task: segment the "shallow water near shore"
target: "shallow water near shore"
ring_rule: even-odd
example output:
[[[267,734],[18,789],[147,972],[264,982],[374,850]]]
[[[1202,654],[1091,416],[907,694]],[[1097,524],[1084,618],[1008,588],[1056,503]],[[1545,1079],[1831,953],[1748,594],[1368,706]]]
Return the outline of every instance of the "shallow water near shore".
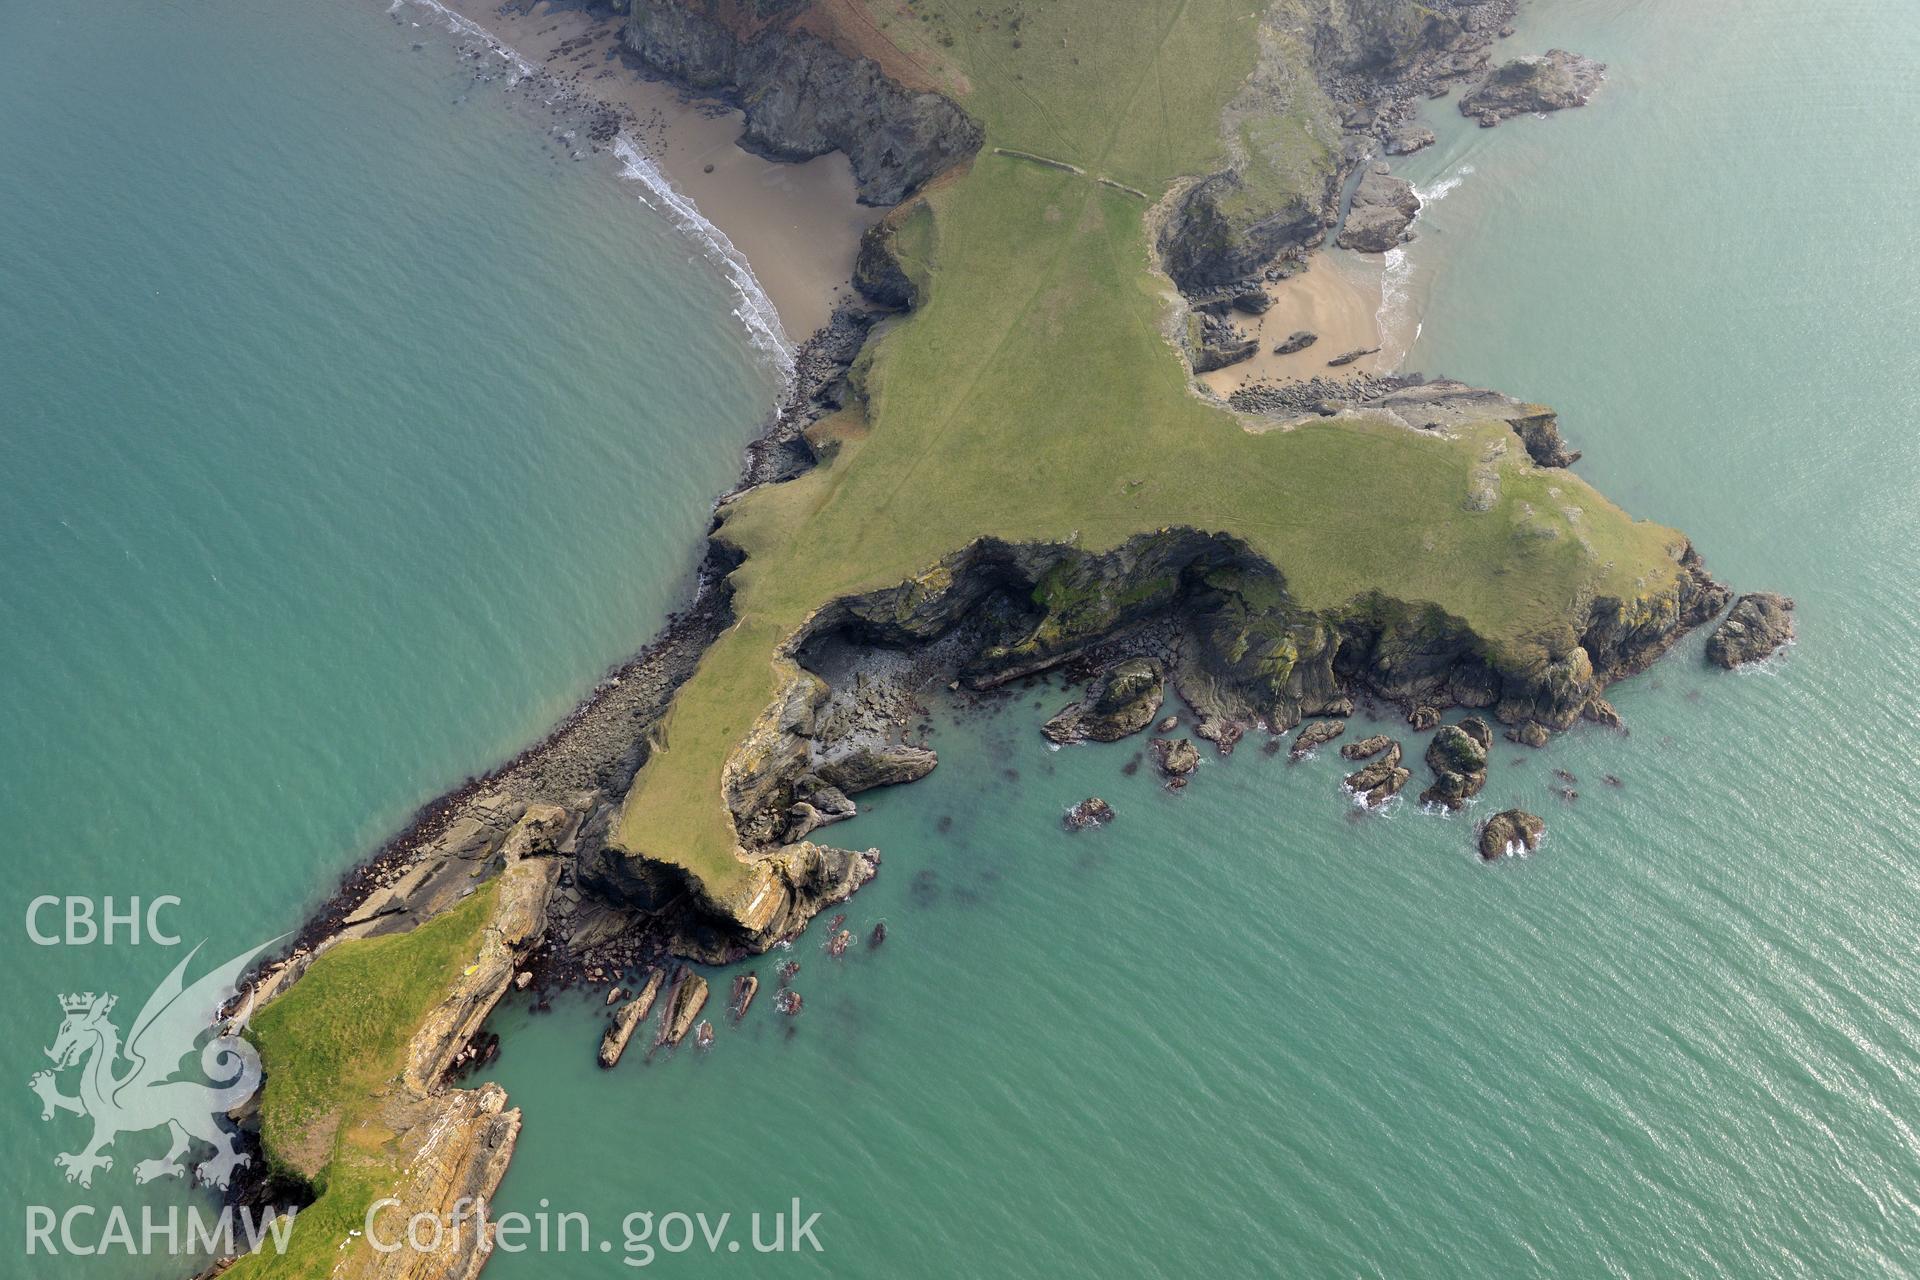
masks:
[[[1408,362],[1555,405],[1586,477],[1627,510],[1685,528],[1721,579],[1798,598],[1800,644],[1754,673],[1704,670],[1698,637],[1612,694],[1632,736],[1582,728],[1540,753],[1498,742],[1480,814],[1519,803],[1548,821],[1539,854],[1487,868],[1470,854],[1472,818],[1353,810],[1333,751],[1294,765],[1251,738],[1176,797],[1126,765],[1143,743],[1050,751],[1034,730],[1068,695],[1045,685],[935,722],[942,765],[921,784],[869,796],[835,840],[884,850],[882,874],[845,908],[862,944],[832,960],[820,921],[787,952],[714,972],[716,1046],[596,1069],[597,998],[503,1011],[498,1078],[528,1119],[496,1212],[583,1211],[610,1250],[496,1256],[489,1277],[622,1275],[625,1214],[729,1213],[736,1251],[655,1252],[649,1271],[858,1275],[1885,1275],[1919,1271],[1920,960],[1915,953],[1916,616],[1920,263],[1909,234],[1920,180],[1894,162],[1915,113],[1920,24],[1902,3],[1689,5],[1560,0],[1530,8],[1502,55],[1565,45],[1613,66],[1590,108],[1483,132],[1434,102],[1438,147],[1397,165],[1424,188],[1465,177],[1422,215],[1404,283],[1421,332]],[[177,923],[223,956],[285,929],[415,803],[532,739],[673,604],[706,511],[771,390],[709,269],[605,175],[554,158],[522,127],[354,4],[274,12],[22,10],[0,52],[13,236],[0,251],[11,404],[0,659],[15,922],[33,893],[181,893]],[[177,957],[167,949],[40,949],[7,934],[2,1078],[25,1079],[58,1020],[55,991],[112,988],[137,1001]],[[48,1162],[80,1135],[44,1125],[23,1087],[0,1125],[22,1157],[0,1175],[9,1203],[140,1203],[123,1181],[88,1196],[59,1183]],[[746,1224],[799,1198],[825,1251],[759,1256]],[[768,984],[739,1028],[719,1016],[727,979],[751,968]],[[1112,827],[1069,836],[1060,813],[1091,793],[1116,806]],[[270,235],[235,207],[267,171],[283,194]],[[771,1006],[773,965],[793,957],[805,1010],[789,1024]],[[47,104],[74,82],[96,85],[92,123]],[[164,1277],[183,1266],[106,1260],[89,1274]],[[80,145],[87,129],[125,146],[110,164]],[[182,142],[181,97],[207,96]]]
[[[85,1122],[68,1115],[44,1124],[25,1084],[59,1025],[62,991],[115,991],[126,1024],[181,950],[147,945],[39,948],[25,934],[26,905],[37,894],[182,898],[162,920],[212,963],[288,930],[417,806],[537,738],[683,599],[713,496],[728,485],[779,381],[730,312],[731,291],[695,245],[637,199],[611,156],[577,163],[542,139],[546,121],[473,75],[438,28],[398,25],[379,2],[342,1],[268,8],[217,1],[187,6],[24,6],[9,11],[0,43],[0,389],[0,725],[0,824],[7,831],[0,1134],[17,1157],[0,1174],[0,1274],[20,1274],[24,1205],[181,1203],[186,1193],[170,1183],[135,1189],[130,1165],[165,1150],[163,1131],[121,1138],[117,1166],[86,1192],[63,1183],[51,1159],[85,1140]],[[181,1275],[186,1264],[102,1259],[86,1274]]]

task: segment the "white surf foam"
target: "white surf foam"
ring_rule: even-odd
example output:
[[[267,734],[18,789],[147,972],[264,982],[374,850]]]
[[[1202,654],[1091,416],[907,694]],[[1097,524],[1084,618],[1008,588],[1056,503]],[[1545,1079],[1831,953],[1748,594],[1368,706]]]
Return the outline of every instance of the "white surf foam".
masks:
[[[1376,330],[1384,341],[1394,343],[1397,349],[1393,354],[1392,366],[1397,368],[1403,363],[1422,330],[1423,324],[1411,318],[1414,263],[1405,246],[1395,246],[1384,255],[1381,285],[1381,299],[1376,314]],[[1415,187],[1414,191],[1421,203],[1422,210],[1443,200],[1475,171],[1472,164],[1463,164],[1457,170],[1427,187]],[[1404,342],[1397,341],[1398,335],[1407,334]]]
[[[403,2],[428,9],[445,21],[451,31],[476,39],[514,68],[516,79],[535,76],[540,71],[536,65],[482,27],[436,0],[394,0],[388,11],[395,12]]]
[[[624,132],[614,138],[614,153],[623,162],[621,177],[642,184],[654,199],[640,196],[641,201],[673,218],[677,227],[700,245],[706,257],[719,267],[739,301],[733,312],[746,329],[752,345],[775,363],[787,377],[794,373],[794,353],[775,308],[745,258],[726,234],[708,220],[691,200],[675,188],[655,161]]]

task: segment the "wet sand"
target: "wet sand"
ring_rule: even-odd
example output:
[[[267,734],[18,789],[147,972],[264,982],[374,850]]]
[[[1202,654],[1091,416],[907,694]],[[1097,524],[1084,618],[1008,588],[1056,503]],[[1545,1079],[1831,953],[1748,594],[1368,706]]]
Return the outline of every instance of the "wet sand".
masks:
[[[1364,357],[1347,366],[1329,369],[1327,362],[1348,351],[1382,345],[1377,317],[1380,301],[1378,262],[1337,250],[1323,250],[1313,255],[1307,271],[1264,287],[1273,305],[1260,317],[1234,313],[1232,319],[1244,332],[1259,339],[1260,351],[1254,358],[1200,376],[1201,382],[1223,397],[1246,384],[1386,372],[1388,353]],[[1273,348],[1299,329],[1317,333],[1317,342],[1302,351],[1283,356],[1273,354]]]
[[[734,144],[741,131],[741,114],[711,100],[690,100],[671,86],[647,80],[609,53],[617,44],[620,20],[604,13],[537,3],[529,13],[500,9],[499,0],[440,0],[445,5],[556,78],[631,115],[639,124],[629,130],[671,180],[738,247],[773,303],[789,339],[797,343],[827,321],[836,299],[846,293],[860,234],[885,211],[856,204],[854,180],[846,158],[837,152],[800,164],[779,163],[751,155]],[[430,8],[403,5],[422,25],[436,21]]]

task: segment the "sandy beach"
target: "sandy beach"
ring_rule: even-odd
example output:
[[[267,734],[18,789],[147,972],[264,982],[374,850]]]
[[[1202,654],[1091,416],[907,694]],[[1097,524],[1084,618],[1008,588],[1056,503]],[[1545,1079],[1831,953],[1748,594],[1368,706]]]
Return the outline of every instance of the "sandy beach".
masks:
[[[527,13],[492,0],[439,0],[443,4],[560,81],[621,111],[636,123],[627,130],[646,149],[667,176],[743,254],[776,309],[789,340],[799,342],[828,320],[836,299],[846,293],[860,234],[885,211],[856,204],[854,180],[846,158],[837,152],[798,165],[769,161],[739,149],[742,115],[713,100],[690,99],[672,86],[647,80],[611,54],[619,38],[619,18],[536,2]],[[437,20],[430,7],[402,4],[422,25]]]
[[[1253,358],[1200,376],[1200,381],[1223,397],[1248,384],[1387,372],[1387,354],[1369,355],[1341,368],[1329,368],[1327,362],[1346,352],[1383,345],[1377,318],[1380,298],[1377,266],[1343,251],[1324,249],[1312,255],[1307,271],[1264,286],[1272,305],[1262,316],[1234,313],[1233,320],[1242,330],[1260,341],[1260,352]],[[1287,355],[1274,355],[1274,347],[1298,330],[1314,332],[1318,339],[1306,349]]]

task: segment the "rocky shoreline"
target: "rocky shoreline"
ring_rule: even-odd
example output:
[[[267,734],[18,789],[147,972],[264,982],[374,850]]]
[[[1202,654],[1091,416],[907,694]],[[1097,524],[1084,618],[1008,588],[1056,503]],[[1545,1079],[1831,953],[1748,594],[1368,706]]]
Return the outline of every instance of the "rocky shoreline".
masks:
[[[343,940],[404,932],[444,911],[489,875],[516,879],[490,927],[488,957],[419,1032],[412,1136],[429,1123],[470,1137],[417,1166],[423,1203],[453,1185],[489,1194],[504,1168],[519,1121],[498,1091],[454,1088],[488,1013],[509,990],[529,991],[536,1007],[569,985],[624,986],[681,958],[722,963],[784,942],[875,874],[880,855],[816,843],[815,832],[853,816],[858,792],[922,778],[937,760],[915,736],[923,691],[937,686],[980,696],[1047,672],[1090,687],[1046,728],[1055,741],[1108,740],[1146,731],[1172,690],[1194,711],[1191,733],[1225,755],[1251,730],[1301,731],[1299,755],[1333,739],[1358,699],[1395,704],[1417,733],[1436,729],[1446,708],[1483,709],[1515,739],[1537,745],[1582,719],[1618,723],[1603,693],[1722,610],[1730,597],[1686,546],[1669,583],[1638,600],[1585,599],[1572,626],[1528,652],[1501,651],[1434,606],[1374,594],[1316,610],[1296,602],[1282,572],[1233,535],[1183,526],[1141,533],[1102,553],[1069,544],[973,540],[911,582],[826,602],[774,655],[791,676],[724,768],[723,796],[744,858],[767,869],[773,900],[746,910],[715,901],[684,869],[616,847],[609,833],[675,693],[734,620],[729,573],[742,562],[715,518],[686,603],[643,651],[613,670],[540,742],[424,806],[404,829],[343,878],[282,955],[258,974],[252,994],[264,1000],[298,979],[316,955]],[[980,127],[940,94],[911,91],[816,36],[766,23],[741,32],[674,4],[635,5],[622,43],[647,72],[728,96],[748,113],[746,145],[786,159],[846,150],[866,200],[893,205],[982,145]],[[1177,191],[1153,242],[1164,267],[1221,334],[1210,304],[1326,236],[1345,180],[1380,145],[1410,149],[1414,98],[1478,74],[1514,0],[1439,5],[1440,26],[1343,43],[1320,32],[1315,64],[1348,139],[1323,191],[1274,210],[1255,228],[1231,226],[1220,197],[1246,184],[1233,169]],[[806,429],[859,398],[852,370],[883,313],[917,306],[920,288],[891,254],[882,222],[856,276],[868,303],[843,307],[795,352],[793,379],[744,456],[738,485],[718,502],[801,475],[821,460]],[[1363,374],[1241,388],[1231,407],[1275,422],[1363,413],[1442,435],[1468,419],[1505,421],[1536,467],[1571,463],[1548,410],[1453,382]],[[1472,716],[1431,740],[1432,802],[1456,807],[1483,785],[1492,725]],[[1411,776],[1390,739],[1347,782],[1372,805],[1399,793]],[[664,1000],[663,1046],[689,1034],[706,998],[705,980],[687,974]],[[626,123],[570,82],[552,80],[602,145]],[[1184,786],[1200,759],[1191,738],[1160,738],[1153,747],[1170,789]],[[1538,830],[1504,814],[1486,847],[1534,847]],[[603,1052],[616,1062],[644,1015],[628,1006]],[[1093,828],[1113,815],[1091,797],[1067,822]],[[479,1256],[449,1262],[448,1275],[477,1272]],[[1380,202],[1398,210],[1403,193],[1383,184]],[[1383,218],[1369,241],[1403,234]],[[783,978],[779,1011],[800,1008]]]

